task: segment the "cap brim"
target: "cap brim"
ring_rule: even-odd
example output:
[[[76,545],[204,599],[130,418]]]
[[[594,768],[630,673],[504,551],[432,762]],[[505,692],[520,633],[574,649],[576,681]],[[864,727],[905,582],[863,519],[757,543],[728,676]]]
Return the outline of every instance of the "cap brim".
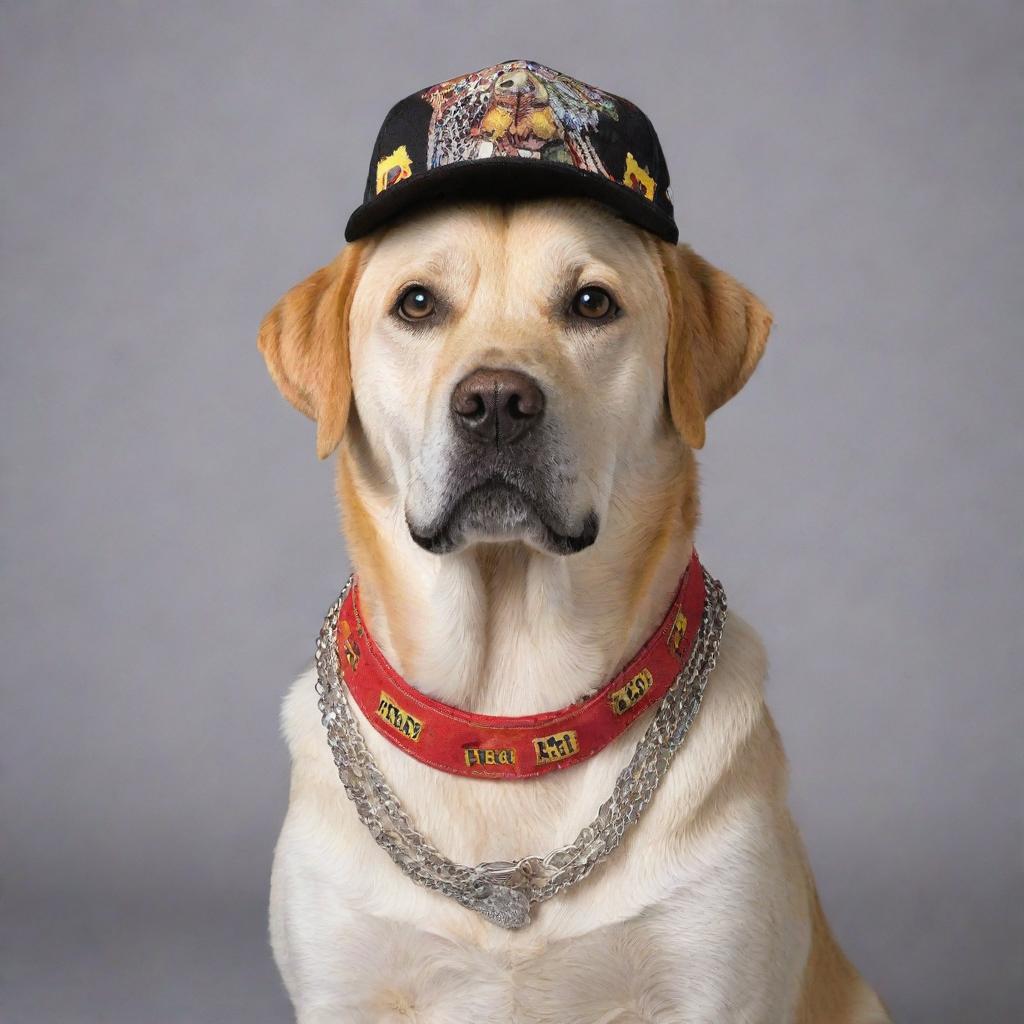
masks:
[[[641,194],[598,173],[583,171],[571,165],[536,159],[509,157],[489,157],[452,163],[428,170],[396,183],[353,212],[346,225],[345,239],[350,242],[368,234],[412,207],[432,200],[485,199],[503,201],[558,196],[591,198],[609,207],[625,219],[674,244],[678,241],[678,229],[672,217]]]

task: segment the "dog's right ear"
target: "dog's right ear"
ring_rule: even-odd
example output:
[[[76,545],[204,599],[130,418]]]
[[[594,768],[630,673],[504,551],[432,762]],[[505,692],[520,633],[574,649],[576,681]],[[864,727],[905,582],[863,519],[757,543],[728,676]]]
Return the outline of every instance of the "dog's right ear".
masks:
[[[326,459],[340,443],[348,418],[351,401],[351,381],[349,355],[349,310],[365,260],[366,244],[361,240],[347,245],[336,259],[287,292],[264,319],[259,330],[258,345],[273,379],[284,396],[299,410],[317,422],[317,457]]]

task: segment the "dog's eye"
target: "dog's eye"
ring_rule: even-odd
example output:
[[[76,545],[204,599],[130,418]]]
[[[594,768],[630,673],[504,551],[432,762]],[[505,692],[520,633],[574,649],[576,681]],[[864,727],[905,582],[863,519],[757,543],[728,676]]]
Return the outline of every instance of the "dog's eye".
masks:
[[[425,319],[434,313],[436,306],[435,298],[429,290],[420,286],[411,286],[402,294],[397,306],[397,311],[402,318],[409,321],[416,321]]]
[[[595,286],[586,286],[577,292],[572,303],[572,312],[579,317],[591,320],[602,320],[609,319],[618,312],[618,308],[610,295],[602,288]]]

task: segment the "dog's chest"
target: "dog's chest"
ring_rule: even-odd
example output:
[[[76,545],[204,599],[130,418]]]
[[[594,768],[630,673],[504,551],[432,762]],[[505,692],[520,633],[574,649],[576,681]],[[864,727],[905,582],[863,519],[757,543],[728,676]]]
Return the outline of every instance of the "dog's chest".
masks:
[[[766,837],[775,831],[753,809],[733,822],[742,839],[713,837],[688,848],[692,867],[666,861],[659,867],[657,849],[633,848],[622,863],[608,863],[585,886],[535,910],[535,920],[521,932],[504,932],[397,877],[360,849],[339,850],[333,861],[322,848],[292,849],[275,869],[275,897],[282,903],[274,948],[290,988],[316,1004],[335,1007],[337,1020],[444,1022],[469,1021],[549,1022],[588,1024],[601,1020],[694,1022],[725,1018],[737,1004],[758,1008],[747,1020],[784,1020],[793,992],[793,966],[804,954],[807,936],[785,930],[800,917],[792,913],[781,854]],[[778,922],[773,939],[761,922]],[[293,829],[309,838],[308,822]]]
[[[747,1000],[759,1010],[745,1019],[783,1020],[792,965],[802,954],[806,937],[795,933],[779,939],[787,923],[802,919],[793,909],[792,854],[781,841],[773,800],[749,799],[747,784],[722,780],[723,746],[734,747],[761,727],[759,658],[744,666],[736,646],[726,645],[715,691],[702,714],[707,716],[625,844],[583,884],[534,910],[535,921],[521,932],[504,932],[446,899],[409,882],[377,847],[344,797],[309,699],[310,678],[300,680],[284,716],[294,759],[292,801],[275,860],[271,926],[275,952],[293,998],[340,1008],[340,1020],[494,1021],[569,1022],[721,1019]],[[422,765],[374,751],[417,824],[445,852],[465,863],[547,851],[585,822],[610,789],[617,769],[629,757],[626,747],[564,776],[567,790],[552,789],[539,799],[517,784],[486,784],[431,774],[425,786]],[[708,793],[715,792],[713,820],[701,820]],[[753,775],[769,786],[767,766],[752,765]],[[715,723],[728,723],[727,736]]]
[[[440,936],[400,924],[352,919],[327,944],[343,957],[336,963],[345,964],[330,979],[320,975],[317,1000],[343,1009],[336,1019],[378,1021],[410,1019],[427,1024],[469,1021],[589,1024],[599,1020],[696,1022],[722,1018],[735,1005],[759,1006],[757,1019],[782,1020],[787,1005],[779,999],[769,1015],[762,1013],[773,992],[785,992],[771,972],[779,969],[750,933],[717,936],[704,930],[698,943],[674,917],[687,915],[686,900],[655,910],[646,916],[573,939],[546,941],[539,935],[485,946]]]

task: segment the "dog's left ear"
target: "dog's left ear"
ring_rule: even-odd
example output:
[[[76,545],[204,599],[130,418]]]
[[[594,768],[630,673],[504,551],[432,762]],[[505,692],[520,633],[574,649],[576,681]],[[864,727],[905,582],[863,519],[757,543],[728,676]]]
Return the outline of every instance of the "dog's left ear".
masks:
[[[317,456],[323,460],[333,453],[343,436],[351,405],[351,383],[349,353],[349,312],[365,257],[366,242],[358,241],[347,245],[336,259],[287,292],[262,321],[257,342],[272,378],[284,396],[299,410],[317,422]]]
[[[753,372],[766,346],[773,317],[758,298],[731,277],[708,263],[686,246],[675,246],[658,239],[669,302],[669,321],[666,360],[666,386],[672,422],[686,443],[694,449],[704,446],[706,418],[740,390]]]

